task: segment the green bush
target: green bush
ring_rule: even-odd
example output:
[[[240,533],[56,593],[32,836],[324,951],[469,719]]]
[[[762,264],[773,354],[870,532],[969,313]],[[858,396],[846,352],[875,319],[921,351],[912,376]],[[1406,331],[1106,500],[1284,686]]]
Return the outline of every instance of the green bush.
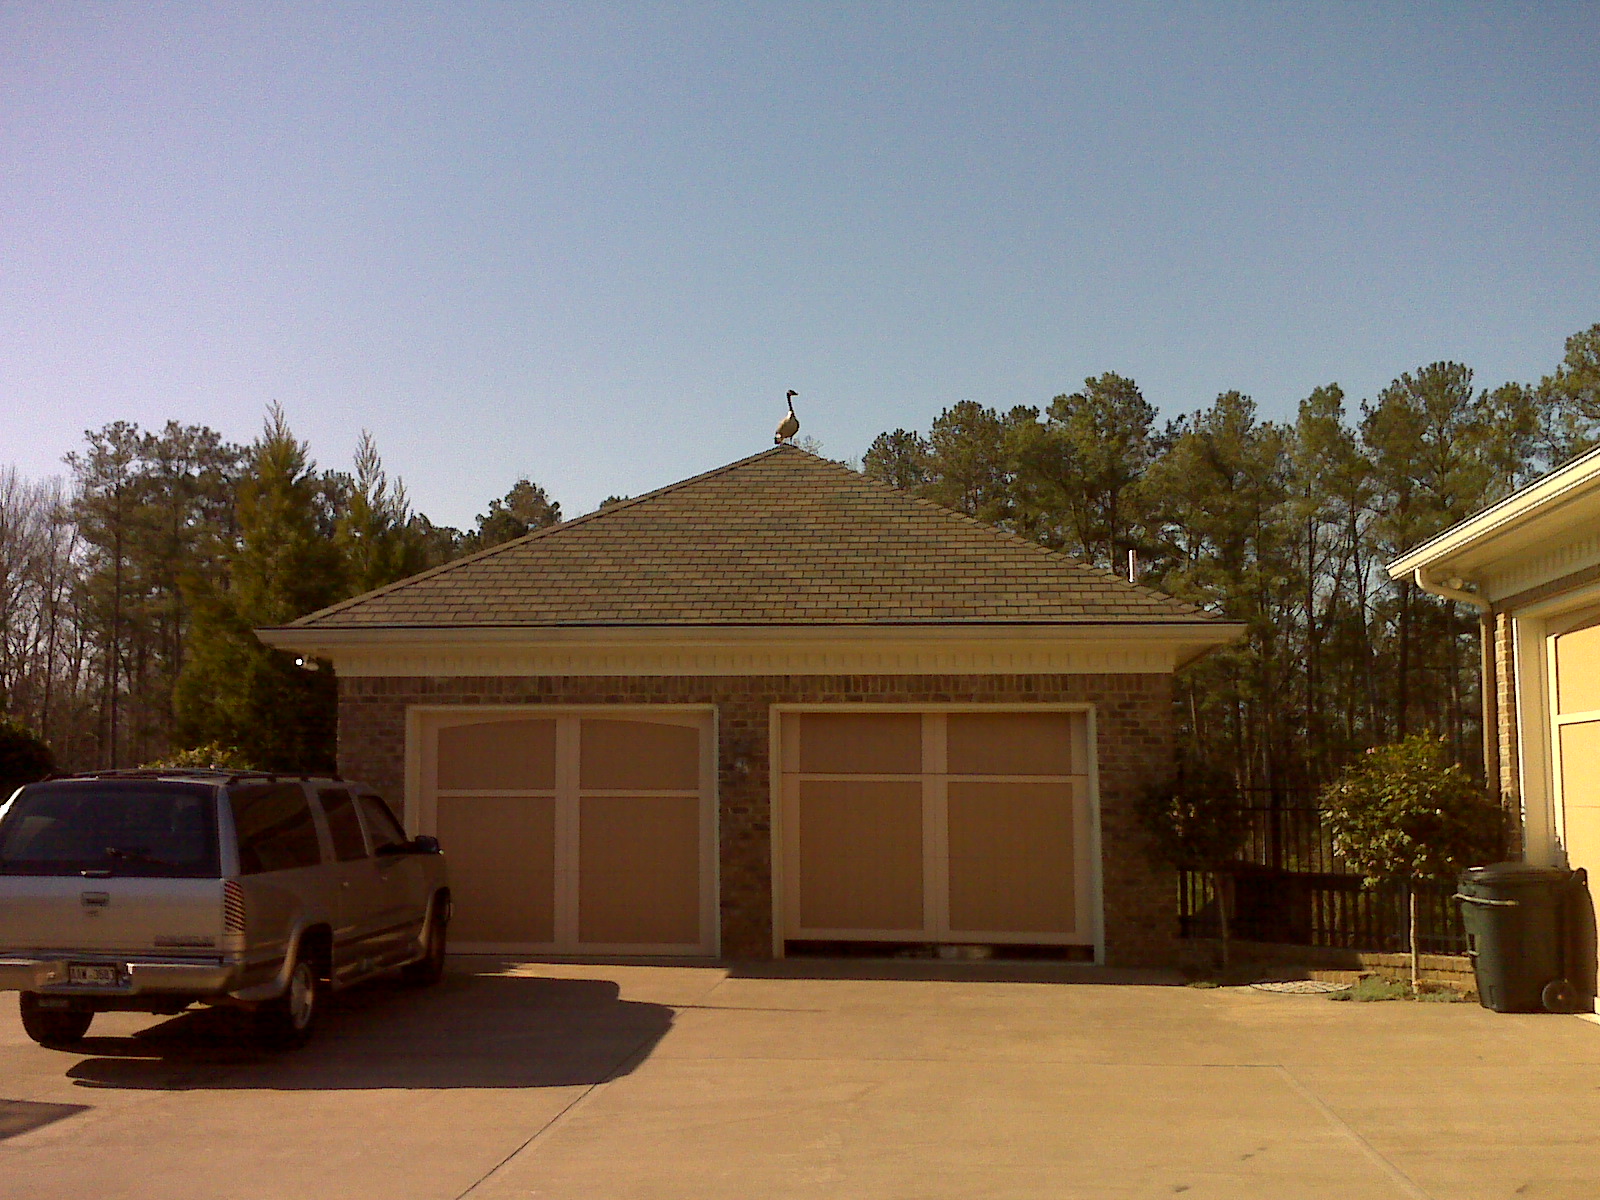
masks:
[[[256,768],[239,749],[213,741],[196,747],[174,751],[162,758],[144,765],[150,768],[210,768],[228,770],[252,770]]]
[[[43,778],[54,772],[56,764],[52,753],[45,742],[31,731],[18,724],[0,719],[0,804],[8,799],[13,791],[20,786]]]

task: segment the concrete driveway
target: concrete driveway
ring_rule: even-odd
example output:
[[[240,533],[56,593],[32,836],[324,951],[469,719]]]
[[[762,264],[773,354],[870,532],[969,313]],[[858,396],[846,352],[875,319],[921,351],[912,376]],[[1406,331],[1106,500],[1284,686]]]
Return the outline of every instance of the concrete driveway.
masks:
[[[38,1200],[139,1197],[608,1198],[823,1198],[1062,1197],[1390,1198],[1593,1197],[1600,1195],[1600,1027],[1577,1018],[1497,1015],[1464,1004],[1353,1004],[1240,989],[1199,990],[1083,968],[816,964],[744,968],[522,965],[462,959],[442,986],[425,992],[380,983],[339,999],[311,1048],[273,1058],[238,1048],[215,1012],[170,1019],[102,1015],[80,1053],[49,1052],[25,1040],[11,995],[0,998],[0,1196]]]

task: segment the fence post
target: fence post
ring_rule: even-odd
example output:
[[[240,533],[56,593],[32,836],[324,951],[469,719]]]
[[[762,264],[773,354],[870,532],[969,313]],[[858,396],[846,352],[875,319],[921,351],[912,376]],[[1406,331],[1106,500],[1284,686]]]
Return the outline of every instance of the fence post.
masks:
[[[1284,865],[1283,842],[1283,827],[1281,797],[1278,787],[1273,784],[1268,791],[1268,865],[1274,869],[1281,871]]]

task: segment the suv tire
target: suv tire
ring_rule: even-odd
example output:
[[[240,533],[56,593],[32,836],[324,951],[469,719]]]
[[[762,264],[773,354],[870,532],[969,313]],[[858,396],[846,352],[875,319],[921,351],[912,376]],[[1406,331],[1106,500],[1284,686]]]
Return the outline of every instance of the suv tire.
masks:
[[[441,981],[445,971],[447,948],[448,911],[447,902],[437,898],[429,912],[425,952],[422,958],[402,968],[402,977],[406,983],[418,986],[431,986]]]
[[[84,1038],[93,1019],[93,1012],[47,1009],[39,1007],[39,995],[31,992],[22,992],[19,999],[21,1022],[28,1036],[40,1045],[51,1048],[66,1048],[77,1044]]]
[[[304,1045],[310,1038],[321,1010],[325,989],[311,961],[298,955],[289,973],[289,983],[282,995],[261,1005],[254,1015],[254,1029],[257,1041],[269,1049],[293,1049]]]

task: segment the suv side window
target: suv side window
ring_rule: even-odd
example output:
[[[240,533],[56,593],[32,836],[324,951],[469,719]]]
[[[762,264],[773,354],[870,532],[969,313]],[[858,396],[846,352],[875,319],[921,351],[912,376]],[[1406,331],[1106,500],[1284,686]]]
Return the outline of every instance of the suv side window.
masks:
[[[237,839],[241,874],[245,875],[319,865],[321,859],[320,848],[310,806],[304,789],[296,784],[241,785],[231,791],[229,797]]]
[[[407,840],[403,831],[384,801],[376,795],[363,793],[358,797],[375,852],[386,846],[402,844]]]
[[[319,789],[318,797],[327,819],[336,859],[342,862],[358,860],[366,857],[367,853],[355,804],[349,792],[341,788]]]

